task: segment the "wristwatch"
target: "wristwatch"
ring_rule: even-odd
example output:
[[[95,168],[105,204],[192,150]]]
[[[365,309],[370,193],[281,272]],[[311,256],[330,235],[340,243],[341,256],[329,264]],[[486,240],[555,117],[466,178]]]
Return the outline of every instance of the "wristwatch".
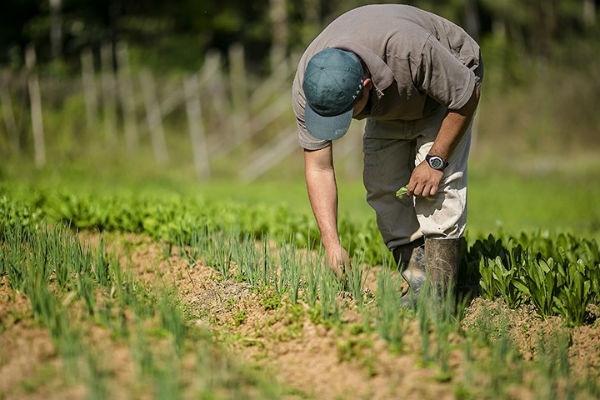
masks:
[[[426,160],[430,167],[437,170],[442,170],[449,164],[444,159],[438,156],[426,154]]]

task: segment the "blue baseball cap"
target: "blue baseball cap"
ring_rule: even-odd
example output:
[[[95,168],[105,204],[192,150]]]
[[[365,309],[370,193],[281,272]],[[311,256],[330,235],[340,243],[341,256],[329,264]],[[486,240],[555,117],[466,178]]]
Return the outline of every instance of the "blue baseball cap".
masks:
[[[306,68],[302,87],[306,97],[305,122],[308,132],[317,138],[325,140],[334,140],[343,136],[349,128],[353,115],[353,105],[362,92],[364,75],[360,59],[352,52],[331,48],[326,48],[312,57]]]

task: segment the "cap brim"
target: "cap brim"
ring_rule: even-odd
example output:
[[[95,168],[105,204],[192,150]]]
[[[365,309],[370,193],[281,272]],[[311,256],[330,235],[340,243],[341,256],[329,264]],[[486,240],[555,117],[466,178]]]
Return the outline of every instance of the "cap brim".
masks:
[[[311,135],[317,138],[325,140],[334,140],[344,136],[348,130],[352,120],[353,114],[353,108],[339,115],[333,116],[322,116],[312,109],[307,102],[305,110],[305,122],[307,129]]]

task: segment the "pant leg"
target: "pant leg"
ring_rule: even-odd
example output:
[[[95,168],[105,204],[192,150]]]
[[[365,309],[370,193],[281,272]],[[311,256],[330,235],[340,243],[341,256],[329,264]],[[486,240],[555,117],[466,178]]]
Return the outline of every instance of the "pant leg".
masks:
[[[400,138],[404,133],[402,124],[388,126],[394,130],[394,135],[382,131],[382,124],[368,121],[363,143],[364,159],[364,167],[363,178],[365,187],[367,191],[367,202],[376,212],[378,228],[387,247],[391,249],[397,246],[411,242],[422,237],[412,198],[398,199],[395,194],[398,189],[407,184],[414,166],[414,159],[416,151],[416,140],[410,138],[410,135],[405,135],[405,139]]]
[[[448,160],[448,165],[444,170],[444,175],[436,195],[432,197],[418,197],[414,199],[416,216],[423,234],[426,238],[459,238],[464,234],[467,212],[467,168],[471,137],[471,124],[468,128],[451,154]],[[445,115],[445,111],[434,117],[421,121],[416,125],[417,137],[417,153],[415,159],[415,166],[421,163],[431,148],[440,128],[442,120]]]

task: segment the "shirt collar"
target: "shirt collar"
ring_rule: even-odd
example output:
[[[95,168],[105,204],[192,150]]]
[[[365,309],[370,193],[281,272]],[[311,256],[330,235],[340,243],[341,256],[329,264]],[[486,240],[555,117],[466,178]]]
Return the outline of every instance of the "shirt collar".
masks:
[[[331,44],[330,47],[351,51],[358,55],[363,60],[367,66],[371,75],[371,78],[378,97],[380,99],[383,95],[383,91],[391,85],[394,79],[394,76],[392,71],[386,63],[378,56],[369,49],[356,43],[350,42],[337,42]]]

